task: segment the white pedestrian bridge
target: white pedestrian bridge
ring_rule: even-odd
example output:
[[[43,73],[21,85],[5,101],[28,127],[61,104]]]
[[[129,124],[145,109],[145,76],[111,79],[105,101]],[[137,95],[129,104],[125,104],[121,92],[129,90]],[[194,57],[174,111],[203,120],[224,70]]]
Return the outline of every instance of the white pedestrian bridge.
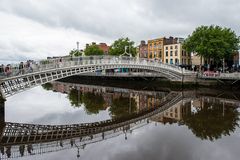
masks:
[[[118,69],[123,68],[144,70],[144,72],[149,72],[147,77],[151,76],[151,72],[153,72],[152,77],[155,77],[157,73],[171,81],[177,81],[181,82],[190,81],[195,81],[196,75],[194,72],[186,70],[177,66],[168,64],[164,64],[157,60],[152,60],[137,58],[119,56],[84,56],[86,57],[62,58],[57,58],[39,61],[32,62],[30,66],[21,68],[19,65],[11,65],[9,70],[0,78],[0,90],[3,97],[8,97],[24,90],[53,81],[75,75],[78,75],[95,72],[100,72],[109,69]]]

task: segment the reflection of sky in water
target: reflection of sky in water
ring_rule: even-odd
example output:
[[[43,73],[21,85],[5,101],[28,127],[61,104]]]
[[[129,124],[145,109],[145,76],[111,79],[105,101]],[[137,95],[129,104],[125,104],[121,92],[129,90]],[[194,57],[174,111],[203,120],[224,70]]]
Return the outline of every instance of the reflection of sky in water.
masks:
[[[132,132],[132,134],[128,133],[128,138],[126,141],[123,134],[117,137],[86,146],[85,150],[80,150],[80,159],[87,160],[91,160],[95,159],[102,160],[124,160],[122,159],[131,160],[199,160],[238,160],[240,155],[239,150],[239,143],[240,137],[238,136],[240,132],[239,127],[235,133],[230,136],[227,136],[213,142],[205,140],[203,141],[200,139],[195,137],[189,129],[185,126],[178,126],[177,124],[171,125],[164,125],[158,123],[156,127],[154,122],[148,125],[138,129]],[[41,155],[30,157],[26,157],[22,159],[30,160],[34,159],[39,160],[56,160],[77,159],[77,148],[72,148],[72,149]]]
[[[29,123],[52,124],[68,124],[86,122],[90,122],[108,119],[110,118],[108,111],[100,111],[99,114],[93,115],[95,114],[89,115],[87,114],[83,106],[79,108],[72,107],[67,97],[67,94],[57,93],[59,92],[47,91],[40,86],[29,90],[28,90],[8,98],[5,104],[6,108],[5,109],[5,117],[6,121],[10,122]]]
[[[170,125],[168,124],[164,125],[161,123],[153,122],[145,126],[127,134],[128,139],[126,141],[123,134],[117,137],[86,146],[85,150],[80,150],[81,155],[80,159],[89,160],[95,159],[102,160],[120,160],[124,159],[139,160],[160,160],[158,159],[167,160],[186,160],[190,159],[197,160],[238,160],[240,156],[239,148],[240,146],[240,130],[237,126],[235,132],[228,136],[222,136],[222,138],[212,141],[206,140],[202,140],[194,135],[190,129],[185,125],[178,125],[178,123]],[[97,121],[111,118],[108,111],[100,111],[99,114],[93,115],[87,115],[87,114],[83,107],[77,108],[72,107],[68,99],[66,94],[43,90],[41,86],[32,89],[8,98],[5,111],[6,115],[6,121],[28,123],[55,124],[66,124]],[[41,155],[19,158],[21,159],[30,160],[34,159],[41,160],[56,160],[77,159],[77,148],[72,148],[72,149]],[[196,112],[196,108],[191,108],[192,111]]]

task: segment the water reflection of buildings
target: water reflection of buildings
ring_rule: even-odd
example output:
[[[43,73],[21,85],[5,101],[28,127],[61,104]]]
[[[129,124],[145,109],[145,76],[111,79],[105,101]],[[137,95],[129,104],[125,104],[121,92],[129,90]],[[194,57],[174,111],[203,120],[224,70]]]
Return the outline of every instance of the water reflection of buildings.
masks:
[[[154,121],[164,123],[174,123],[178,122],[180,125],[184,117],[189,117],[194,115],[200,111],[204,109],[206,109],[206,111],[209,107],[210,109],[217,108],[217,111],[222,112],[223,117],[225,112],[225,111],[231,108],[235,108],[240,107],[240,101],[238,100],[224,98],[215,97],[201,96],[191,99],[183,99],[176,104],[171,107],[160,114],[157,115],[152,117],[151,120]]]
[[[156,107],[160,103],[160,99],[167,95],[167,92],[146,91],[145,90],[139,91],[130,89],[118,88],[110,87],[106,87],[100,86],[102,87],[91,85],[77,84],[69,83],[57,82],[53,82],[52,85],[52,89],[57,92],[69,94],[71,90],[76,89],[78,92],[78,94],[94,93],[96,95],[101,95],[103,98],[105,103],[104,104],[105,108],[110,107],[112,104],[114,100],[121,98],[129,98],[130,102],[136,104],[137,111],[140,111],[144,109],[147,109]]]
[[[115,137],[121,134],[125,134],[125,138],[127,141],[127,134],[138,128],[148,124],[149,122],[149,118],[154,115],[162,112],[176,103],[183,98],[181,93],[172,92],[168,94],[161,102],[159,106],[153,109],[145,110],[139,113],[133,114],[127,118],[121,119],[109,120],[98,122],[67,125],[55,125],[57,126],[49,125],[27,124],[4,122],[6,126],[3,126],[3,132],[0,142],[1,159],[15,158],[20,157],[59,151],[76,147],[78,151],[77,157],[79,157],[79,148],[84,148],[87,144],[96,143],[100,141]]]
[[[148,124],[152,121],[156,122],[167,123],[179,122],[179,124],[186,125],[200,138],[212,137],[228,133],[227,131],[233,132],[237,120],[234,110],[228,111],[233,118],[224,126],[219,131],[219,126],[216,126],[218,133],[213,132],[211,128],[214,123],[207,125],[208,129],[214,133],[207,133],[205,128],[198,128],[199,121],[208,122],[203,119],[207,117],[198,117],[197,124],[189,124],[189,120],[196,119],[196,114],[203,109],[217,107],[211,119],[222,119],[225,123],[227,119],[221,118],[225,116],[223,113],[227,111],[227,107],[235,107],[240,105],[239,101],[221,98],[194,95],[191,91],[189,95],[184,96],[184,92],[178,92],[171,95],[171,91],[167,96],[165,92],[140,91],[118,88],[105,87],[71,84],[56,82],[53,85],[53,90],[58,92],[70,94],[71,90],[75,89],[80,93],[92,93],[102,95],[108,107],[116,100],[122,97],[128,99],[132,99],[136,104],[138,112],[137,114],[133,114],[126,118],[120,120],[108,120],[102,124],[98,122],[84,125],[80,124],[61,126],[39,125],[17,124],[9,124],[3,127],[4,132],[1,133],[0,151],[1,151],[1,159],[8,159],[8,157],[17,157],[48,153],[76,147],[78,150],[77,156],[79,156],[79,148],[84,148],[87,144],[96,143],[100,141],[115,137],[121,134],[125,134],[125,139],[127,139],[127,134],[132,132],[133,130]],[[160,107],[156,108],[157,104],[165,104]],[[77,133],[74,138],[71,133]],[[201,123],[203,127],[205,126],[205,123]],[[218,116],[220,111],[221,117]],[[232,126],[229,130],[228,126]],[[56,134],[58,136],[52,136]]]
[[[191,100],[189,99],[184,99],[180,101],[179,102],[163,112],[162,113],[152,117],[152,121],[160,122],[165,124],[166,123],[173,123],[180,122],[183,118],[184,115],[190,114],[191,110]]]

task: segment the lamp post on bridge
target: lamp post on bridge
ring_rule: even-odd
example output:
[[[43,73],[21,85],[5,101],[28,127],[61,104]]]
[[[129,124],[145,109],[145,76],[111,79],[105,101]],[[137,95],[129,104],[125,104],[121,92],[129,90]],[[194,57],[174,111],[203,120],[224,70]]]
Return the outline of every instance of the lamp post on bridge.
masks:
[[[132,55],[130,52],[130,46],[125,46],[125,50],[124,53],[119,56],[120,57],[124,56],[122,55],[128,55],[131,59]],[[129,53],[127,52],[127,48],[129,48]]]
[[[77,46],[77,51],[79,51],[79,42],[78,41],[76,42]]]
[[[77,158],[80,158],[80,149],[83,149],[83,151],[86,146],[86,144],[85,144],[78,146],[75,142],[75,146],[77,147]]]

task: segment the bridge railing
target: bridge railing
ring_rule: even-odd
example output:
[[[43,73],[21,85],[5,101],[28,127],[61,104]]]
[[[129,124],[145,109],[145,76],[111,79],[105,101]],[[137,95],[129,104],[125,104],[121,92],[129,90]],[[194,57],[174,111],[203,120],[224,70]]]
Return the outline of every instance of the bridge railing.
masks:
[[[151,66],[156,67],[160,67],[164,69],[168,69],[179,73],[190,73],[190,72],[178,66],[169,64],[164,64],[162,63],[158,60],[150,59],[146,59],[131,57],[106,56],[87,56],[83,57],[71,57],[63,58],[49,59],[38,61],[34,61],[29,64],[25,63],[21,68],[18,64],[6,66],[0,74],[0,78],[6,78],[31,73],[48,70],[52,69],[56,69],[60,68],[77,66],[82,65],[91,65],[110,64],[128,64],[132,65],[133,64],[138,65]]]
[[[210,79],[228,79],[235,80],[233,79],[237,80],[240,79],[240,73],[238,72],[234,72],[236,73],[216,73],[210,74],[202,73],[201,75],[201,72],[198,76],[199,78]]]

